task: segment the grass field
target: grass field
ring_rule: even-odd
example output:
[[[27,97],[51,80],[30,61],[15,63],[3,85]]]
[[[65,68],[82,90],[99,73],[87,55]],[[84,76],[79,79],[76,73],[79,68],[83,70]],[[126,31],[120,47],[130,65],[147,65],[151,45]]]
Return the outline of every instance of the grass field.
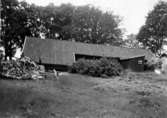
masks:
[[[151,73],[131,73],[122,77],[115,77],[107,79],[97,78],[79,75],[72,74],[64,75],[60,76],[59,80],[55,80],[54,76],[46,77],[46,80],[3,80],[3,77],[0,81],[0,118],[167,118],[167,76],[163,75],[158,75]]]

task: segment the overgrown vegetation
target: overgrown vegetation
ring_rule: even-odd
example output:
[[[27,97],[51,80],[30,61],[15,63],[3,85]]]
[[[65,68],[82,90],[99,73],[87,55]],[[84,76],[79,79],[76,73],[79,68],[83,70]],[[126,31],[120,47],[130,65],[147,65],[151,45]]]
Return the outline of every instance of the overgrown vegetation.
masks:
[[[156,69],[160,69],[162,64],[163,63],[159,60],[152,60],[154,59],[147,61],[144,66],[144,69],[147,71],[152,71]]]
[[[146,48],[151,50],[154,53],[160,56],[162,52],[161,50],[162,50],[163,43],[165,38],[167,38],[167,2],[163,1],[159,1],[154,7],[153,10],[150,11],[147,16],[145,24],[142,26],[137,36],[138,41],[142,43]]]
[[[99,77],[105,77],[114,76],[118,76],[122,73],[123,69],[119,62],[117,61],[119,60],[113,59],[102,58],[98,60],[90,60],[80,59],[74,63],[73,64],[69,69],[70,72],[73,73],[78,73],[92,76]]]

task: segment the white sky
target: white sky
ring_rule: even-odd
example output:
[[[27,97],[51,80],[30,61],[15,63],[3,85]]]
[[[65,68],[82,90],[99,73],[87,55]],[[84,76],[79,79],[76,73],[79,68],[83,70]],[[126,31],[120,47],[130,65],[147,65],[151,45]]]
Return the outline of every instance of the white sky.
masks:
[[[36,5],[40,5],[44,6],[47,5],[52,2],[53,3],[56,5],[59,5],[63,3],[70,3],[74,5],[83,5],[90,4],[94,6],[99,8],[104,11],[111,11],[115,14],[121,16],[123,19],[122,23],[120,27],[123,28],[127,29],[126,30],[125,34],[136,33],[134,34],[138,33],[140,27],[144,24],[145,20],[146,17],[149,11],[153,9],[153,6],[160,0],[25,0],[29,3],[35,3]],[[167,1],[167,0],[161,0],[163,1]]]

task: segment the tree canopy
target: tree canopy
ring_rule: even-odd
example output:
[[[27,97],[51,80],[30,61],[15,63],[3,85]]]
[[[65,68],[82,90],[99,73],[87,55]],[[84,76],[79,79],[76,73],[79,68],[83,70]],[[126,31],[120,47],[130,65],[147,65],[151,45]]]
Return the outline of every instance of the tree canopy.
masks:
[[[166,37],[167,39],[167,2],[161,1],[154,7],[155,8],[151,11],[150,11],[148,15],[145,23],[141,28],[137,36],[137,39],[141,42],[142,42],[144,46],[148,48],[153,52],[159,55],[161,54],[161,50],[163,43],[163,41]]]
[[[119,27],[120,19],[116,16],[115,16],[110,13],[103,13],[100,10],[93,7],[85,6],[81,7],[78,7],[74,12],[74,14],[72,20],[72,36],[73,39],[78,41],[90,43],[104,44],[106,43],[115,45],[120,43],[121,38],[122,34],[121,29],[117,28]]]
[[[107,43],[112,44],[118,44],[121,42],[122,36],[122,31],[119,27],[120,19],[119,17],[107,12],[105,13],[98,9],[88,5],[84,6],[77,7],[70,4],[63,4],[60,6],[54,6],[54,4],[50,4],[47,6],[42,8],[37,6],[36,7],[40,13],[39,18],[40,23],[41,21],[41,25],[40,27],[44,29],[40,32],[44,33],[46,38],[56,39],[65,40],[73,40],[81,42],[90,43],[94,43],[103,44]]]
[[[34,26],[34,22],[30,21],[32,20],[31,14],[33,14],[31,10],[30,5],[29,5],[25,2],[19,2],[16,0],[4,0],[2,1],[1,16],[1,24],[2,22],[1,37],[2,43],[4,47],[5,51],[5,56],[6,58],[9,57],[11,58],[15,53],[15,52],[18,47],[22,47],[24,40],[25,36],[34,36],[34,33],[36,33],[36,31],[33,32]],[[35,22],[35,19],[34,20]]]
[[[24,1],[19,2],[16,0],[3,0],[2,3],[1,15],[2,27],[2,31],[1,38],[3,45],[5,49],[5,57],[9,57],[11,58],[14,54],[17,48],[22,48],[24,40],[26,36],[39,37],[54,39],[65,40],[72,40],[81,42],[101,44],[109,44],[118,45],[121,43],[122,35],[122,31],[119,27],[119,24],[121,21],[119,17],[110,12],[103,12],[100,10],[89,5],[76,7],[70,4],[63,4],[59,6],[55,6],[55,5],[51,3],[44,7],[33,4],[29,4]]]

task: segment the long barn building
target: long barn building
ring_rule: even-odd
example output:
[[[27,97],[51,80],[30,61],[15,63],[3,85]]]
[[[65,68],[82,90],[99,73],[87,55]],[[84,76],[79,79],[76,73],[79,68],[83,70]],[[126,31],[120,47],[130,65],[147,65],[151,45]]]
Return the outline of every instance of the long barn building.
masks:
[[[67,67],[71,65],[77,60],[81,58],[85,58],[90,59],[103,57],[116,58],[117,58],[125,69],[130,69],[134,71],[143,71],[144,69],[144,62],[145,58],[150,58],[151,54],[149,51],[143,49],[121,48],[123,47],[110,46],[95,44],[79,43],[81,42],[65,41],[60,40],[44,39],[26,37],[25,42],[23,48],[23,53],[24,55],[29,57],[36,62],[45,65],[46,68],[55,68],[59,70],[66,70]]]

